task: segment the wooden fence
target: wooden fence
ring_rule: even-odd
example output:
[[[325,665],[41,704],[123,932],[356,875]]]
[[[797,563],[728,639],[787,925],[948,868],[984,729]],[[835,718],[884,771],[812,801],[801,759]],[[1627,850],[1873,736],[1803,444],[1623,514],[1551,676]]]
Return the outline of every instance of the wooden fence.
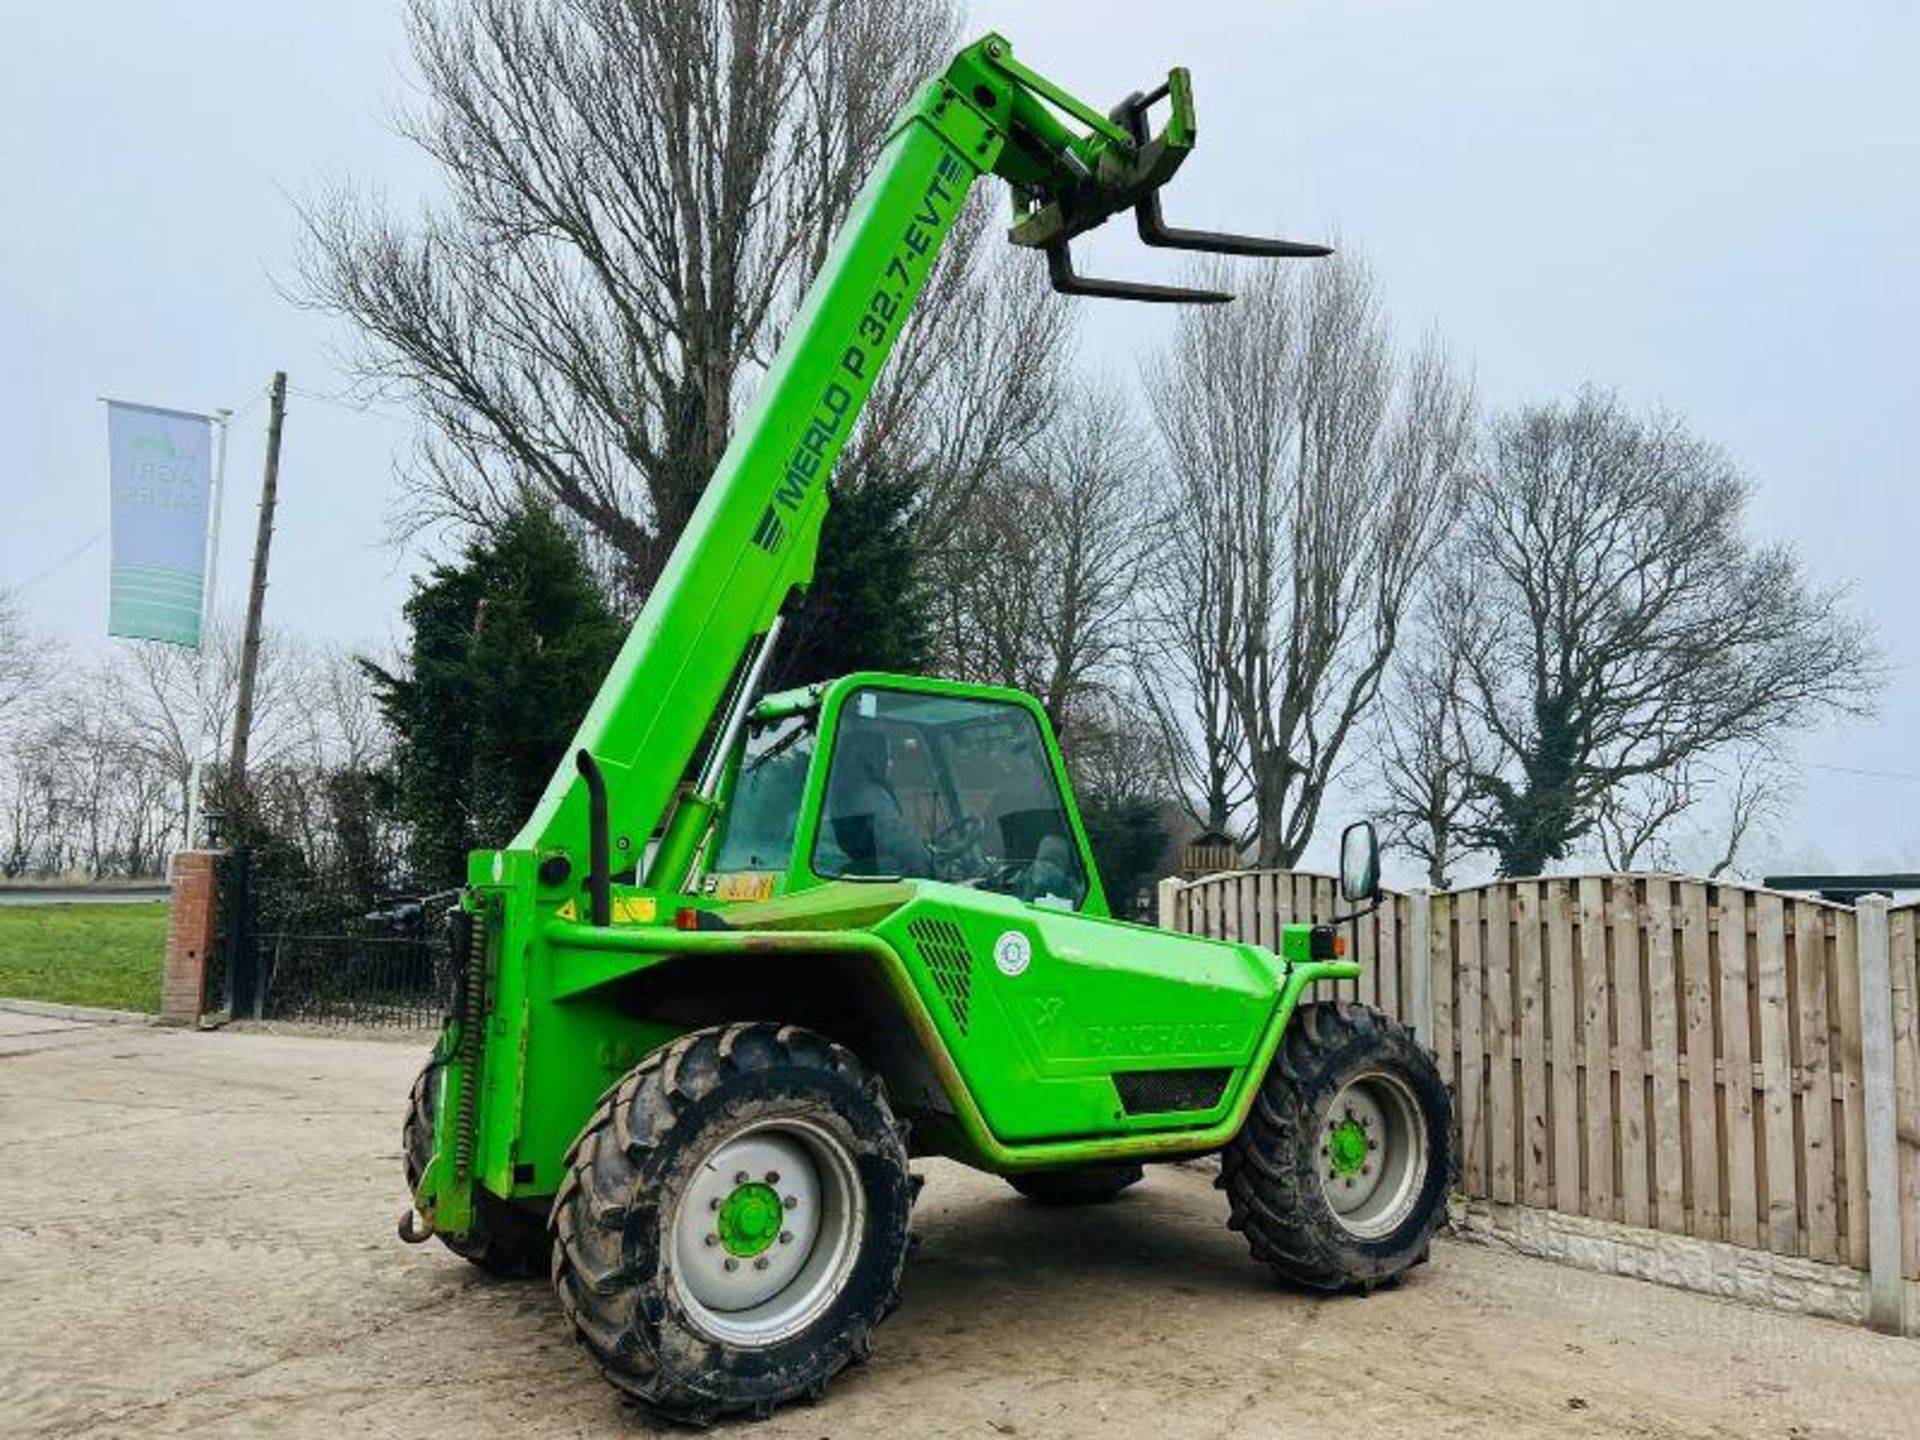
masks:
[[[1340,989],[1409,1023],[1438,1056],[1456,1097],[1466,1194],[1870,1270],[1876,1323],[1897,1322],[1901,1277],[1920,1279],[1920,973],[1915,966],[1920,909],[1868,901],[1856,910],[1795,895],[1666,875],[1599,875],[1501,882],[1451,892],[1396,894],[1354,929],[1350,952],[1363,974]],[[1327,876],[1257,870],[1161,884],[1163,926],[1275,946],[1280,924],[1335,914],[1335,883]]]

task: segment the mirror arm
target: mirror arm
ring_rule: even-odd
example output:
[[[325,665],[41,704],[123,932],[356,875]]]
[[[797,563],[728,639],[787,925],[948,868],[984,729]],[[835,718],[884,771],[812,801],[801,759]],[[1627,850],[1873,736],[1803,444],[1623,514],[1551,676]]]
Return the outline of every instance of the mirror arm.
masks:
[[[1371,915],[1381,908],[1385,898],[1383,893],[1376,890],[1374,897],[1366,906],[1343,915],[1337,916],[1326,922],[1330,925],[1337,926],[1357,921]]]

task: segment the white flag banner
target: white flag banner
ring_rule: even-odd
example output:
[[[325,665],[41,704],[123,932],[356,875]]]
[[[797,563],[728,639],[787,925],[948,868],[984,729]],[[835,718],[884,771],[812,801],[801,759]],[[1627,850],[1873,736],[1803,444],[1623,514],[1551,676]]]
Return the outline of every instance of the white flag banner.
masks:
[[[212,468],[212,425],[208,416],[112,401],[107,402],[112,498],[112,544],[109,633],[116,636],[156,640],[198,649],[201,639]]]

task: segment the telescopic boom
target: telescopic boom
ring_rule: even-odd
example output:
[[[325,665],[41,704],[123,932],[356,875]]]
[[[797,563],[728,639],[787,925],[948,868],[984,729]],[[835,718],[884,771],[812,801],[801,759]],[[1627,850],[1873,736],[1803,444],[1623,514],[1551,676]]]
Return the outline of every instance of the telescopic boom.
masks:
[[[988,173],[1008,181],[1014,195],[1013,243],[1044,251],[1055,288],[1067,293],[1154,302],[1219,303],[1225,293],[1082,277],[1073,269],[1068,243],[1123,210],[1133,209],[1143,242],[1177,249],[1274,256],[1322,256],[1323,246],[1168,228],[1157,195],[1193,148],[1196,130],[1187,73],[1176,68],[1162,85],[1103,114],[1018,63],[1005,39],[991,34],[968,48],[910,104],[892,132],[766,375],[570,747],[512,848],[567,856],[574,875],[585,874],[592,828],[588,775],[597,774],[615,869],[631,868],[653,835],[666,831],[648,884],[675,889],[712,816],[711,796],[681,794],[695,754],[730,686],[744,691],[743,666],[764,653],[763,636],[813,577],[830,473],[927,279],[972,184]],[[1162,99],[1170,105],[1165,128],[1151,135],[1146,113]]]

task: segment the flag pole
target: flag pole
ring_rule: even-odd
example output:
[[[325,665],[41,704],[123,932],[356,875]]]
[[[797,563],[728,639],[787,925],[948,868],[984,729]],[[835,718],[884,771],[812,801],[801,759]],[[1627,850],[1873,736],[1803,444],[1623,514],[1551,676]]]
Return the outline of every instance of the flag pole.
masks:
[[[202,787],[207,736],[206,691],[207,648],[213,619],[223,499],[228,424],[233,411],[225,407],[213,411],[214,445],[205,580],[195,678],[195,719],[193,747],[190,759],[185,849],[199,849],[203,819]]]

